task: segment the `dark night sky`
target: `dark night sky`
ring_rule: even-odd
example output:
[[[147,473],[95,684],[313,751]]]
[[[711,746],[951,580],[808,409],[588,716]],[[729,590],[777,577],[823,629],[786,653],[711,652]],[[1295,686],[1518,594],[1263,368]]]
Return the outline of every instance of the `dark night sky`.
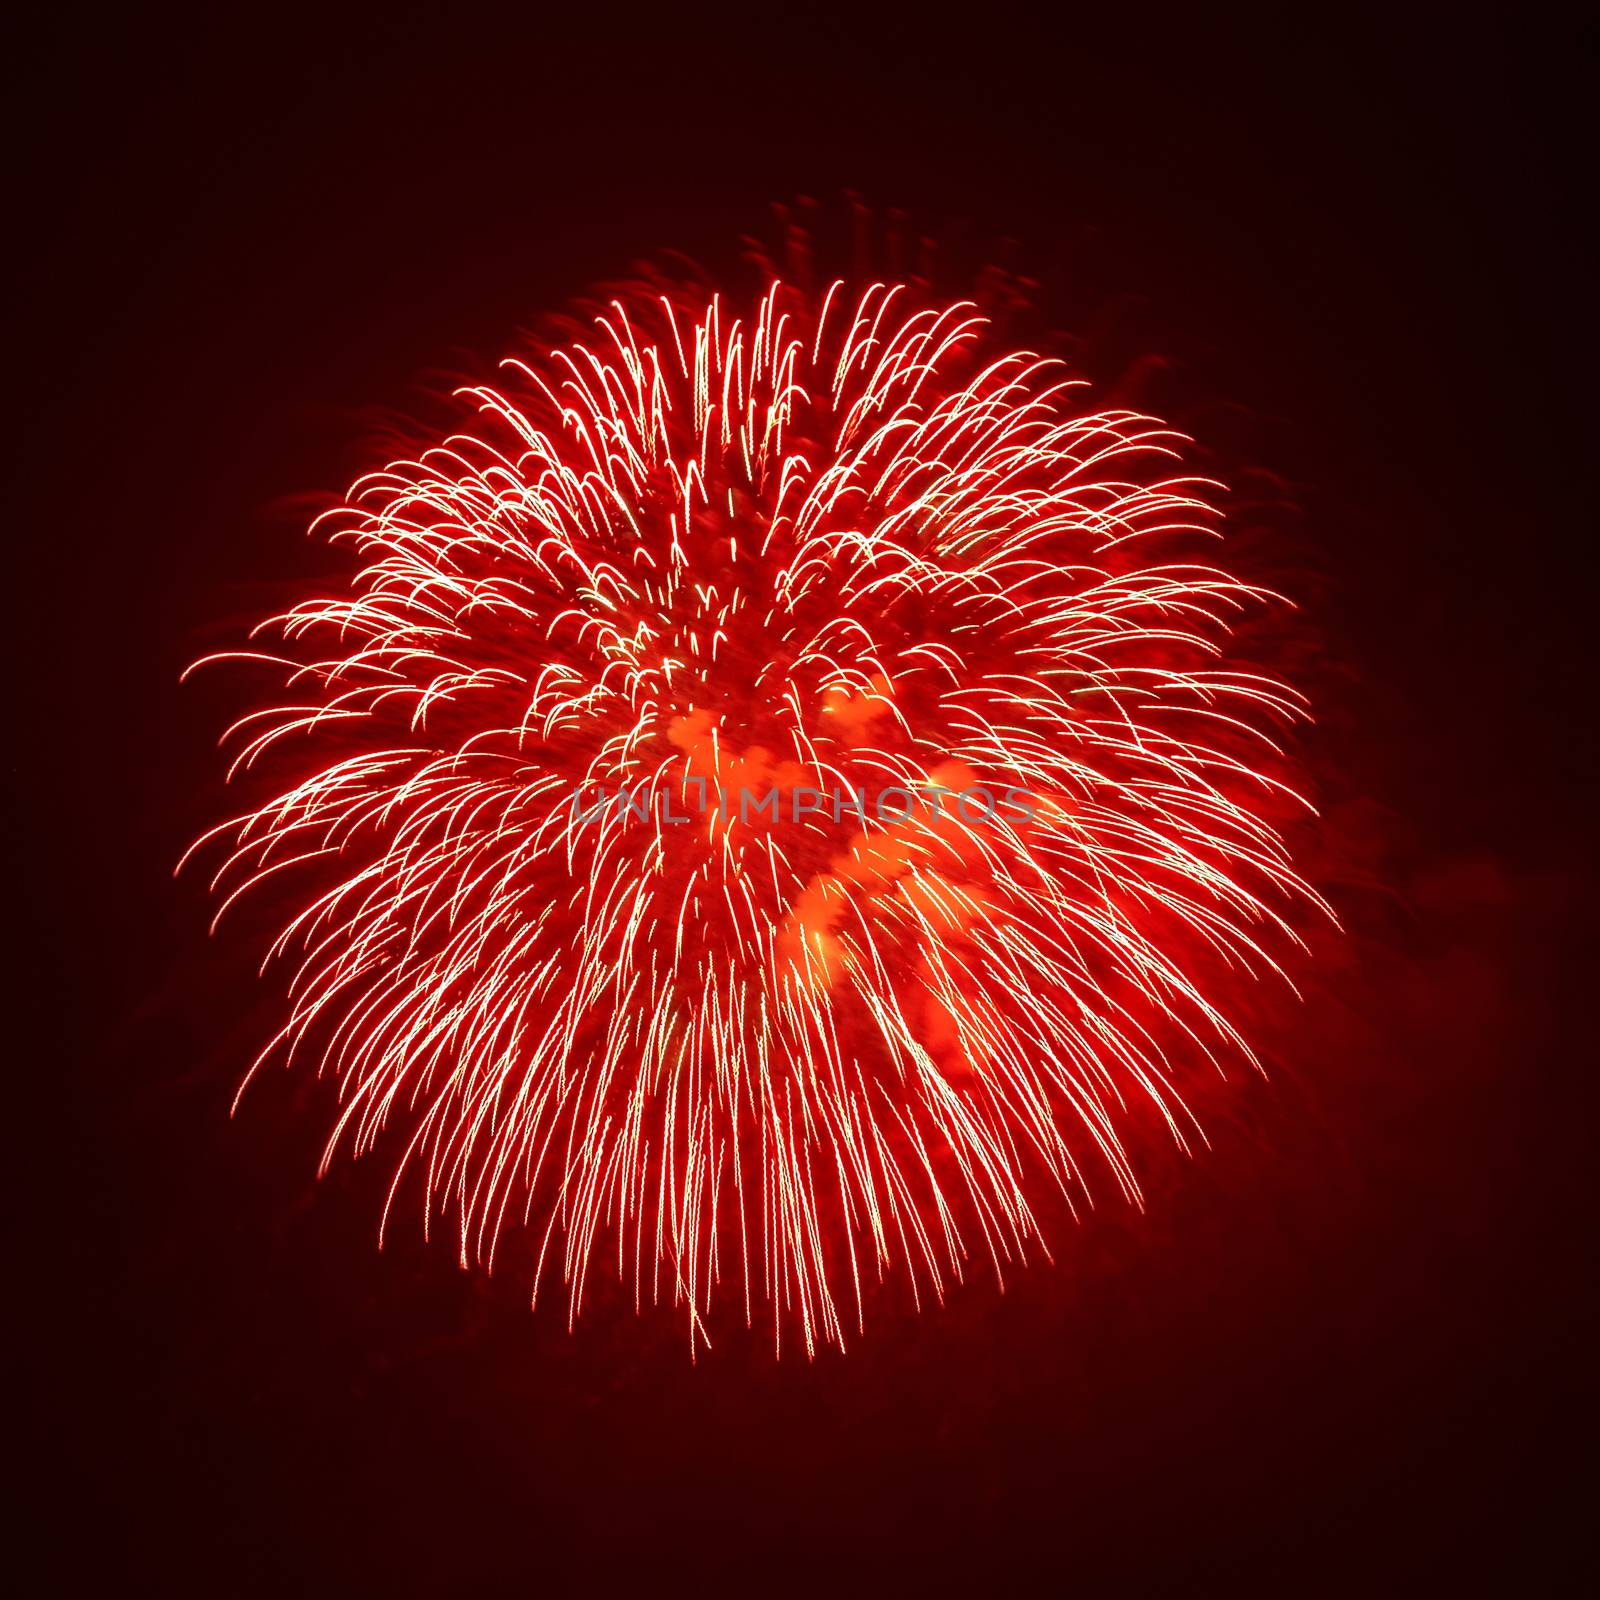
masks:
[[[21,944],[13,1223],[44,1258],[41,1290],[15,1300],[48,1347],[20,1382],[39,1435],[27,1449],[63,1591],[92,1570],[135,1591],[461,1590],[567,1580],[937,1587],[969,1571],[1048,1571],[1088,1592],[1431,1591],[1449,1578],[1577,1560],[1578,1366],[1595,1336],[1584,1242],[1591,1042],[1577,1014],[1589,871],[1590,711],[1579,691],[1586,533],[1580,415],[1592,354],[1577,233],[1580,94],[1593,43],[1532,12],[1320,24],[1285,6],[1264,23],[1137,16],[1122,30],[981,7],[968,24],[667,12],[648,25],[588,7],[563,24],[393,7],[380,22],[289,12],[53,20],[13,56],[13,391],[11,518],[25,744],[9,763]],[[211,743],[227,700],[176,685],[179,668],[329,558],[299,537],[308,495],[342,485],[382,409],[413,410],[430,371],[480,369],[517,328],[658,247],[719,263],[778,199],[848,190],[981,240],[1009,234],[1109,322],[1102,360],[1170,356],[1175,390],[1233,403],[1297,506],[1293,537],[1312,548],[1331,839],[1321,865],[1352,935],[1317,967],[1303,1010],[1266,1023],[1272,1076],[1220,1102],[1213,1154],[1154,1169],[1147,1218],[1100,1211],[1002,1297],[979,1278],[938,1314],[886,1318],[848,1357],[772,1360],[759,1339],[689,1367],[678,1325],[597,1308],[574,1339],[553,1308],[531,1318],[515,1271],[485,1283],[409,1237],[371,1248],[383,1172],[362,1166],[311,1182],[328,1099],[280,1075],[230,1124],[226,1106],[272,1007],[247,936],[206,942],[203,885],[171,882],[172,861],[221,805]]]

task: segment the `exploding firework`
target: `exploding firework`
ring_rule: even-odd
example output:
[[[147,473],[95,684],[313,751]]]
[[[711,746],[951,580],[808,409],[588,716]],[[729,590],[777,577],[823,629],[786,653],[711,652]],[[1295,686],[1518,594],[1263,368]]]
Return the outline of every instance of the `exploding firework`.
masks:
[[[970,304],[918,308],[905,287],[834,288],[819,300],[777,284],[743,314],[666,297],[614,301],[587,341],[505,362],[502,386],[461,389],[465,430],[361,480],[316,526],[362,562],[346,596],[307,600],[257,630],[275,646],[206,659],[266,662],[283,693],[230,729],[234,773],[279,774],[267,796],[196,845],[221,850],[218,913],[271,879],[296,897],[270,953],[291,969],[285,1024],[256,1062],[309,1060],[337,1080],[341,1108],[323,1160],[385,1144],[396,1162],[382,1227],[409,1193],[451,1227],[464,1262],[492,1263],[512,1229],[532,1230],[535,1293],[558,1276],[575,1319],[592,1270],[619,1274],[636,1303],[675,1304],[698,1345],[721,1299],[814,1347],[864,1325],[865,1284],[897,1270],[919,1304],[983,1261],[998,1274],[1040,1246],[1040,1195],[1084,1203],[1098,1180],[1139,1202],[1128,1128],[1152,1115],[1186,1149],[1199,1132],[1180,1092],[1184,1075],[1253,1057],[1223,1006],[1228,983],[1276,970],[1298,907],[1322,904],[1292,869],[1277,820],[1291,801],[1277,739],[1305,710],[1295,691],[1234,658],[1233,626],[1276,598],[1197,556],[1220,531],[1214,484],[1180,471],[1186,440],[1150,417],[1076,405],[1078,384],[1054,361],[985,346],[985,321]]]

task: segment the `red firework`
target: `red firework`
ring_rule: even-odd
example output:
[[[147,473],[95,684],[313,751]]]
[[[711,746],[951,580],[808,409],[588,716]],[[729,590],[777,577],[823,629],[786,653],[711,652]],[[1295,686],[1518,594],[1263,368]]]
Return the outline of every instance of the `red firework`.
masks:
[[[271,949],[293,967],[287,1022],[258,1060],[312,1058],[338,1080],[342,1109],[323,1158],[390,1142],[398,1159],[384,1224],[408,1177],[457,1232],[462,1260],[489,1264],[510,1226],[531,1226],[539,1251],[533,1291],[557,1265],[575,1319],[591,1265],[619,1271],[639,1305],[669,1296],[704,1340],[719,1284],[751,1323],[759,1299],[811,1349],[863,1324],[863,1279],[903,1267],[914,1296],[939,1295],[978,1253],[999,1272],[1036,1241],[1039,1187],[1086,1199],[1095,1168],[1139,1202],[1123,1135],[1142,1104],[1184,1145],[1197,1131],[1176,1082],[1197,1063],[1251,1055],[1214,991],[1217,974],[1273,970],[1296,904],[1322,904],[1293,870],[1274,820],[1286,796],[1276,735],[1305,710],[1294,690],[1231,659],[1231,624],[1273,596],[1185,553],[1219,528],[1210,482],[1176,473],[1186,439],[1132,411],[1081,412],[1061,366],[1024,352],[983,353],[984,320],[970,304],[913,310],[910,290],[876,284],[854,300],[837,283],[819,303],[778,284],[745,317],[658,300],[614,301],[590,342],[507,363],[505,386],[462,389],[477,421],[433,447],[364,478],[316,526],[363,561],[347,597],[310,599],[262,626],[278,649],[225,654],[282,668],[283,697],[234,725],[235,771],[275,764],[276,793],[206,836],[228,846],[215,882],[224,907],[268,879],[291,878],[299,906]]]

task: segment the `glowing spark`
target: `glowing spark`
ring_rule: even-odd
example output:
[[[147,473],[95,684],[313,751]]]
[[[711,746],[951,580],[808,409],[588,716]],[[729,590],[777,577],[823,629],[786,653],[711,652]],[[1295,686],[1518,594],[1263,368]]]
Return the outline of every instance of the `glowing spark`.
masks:
[[[323,1160],[391,1140],[399,1158],[384,1223],[408,1178],[454,1227],[461,1259],[490,1264],[510,1225],[533,1228],[542,1276],[557,1267],[576,1319],[591,1266],[619,1272],[639,1304],[669,1296],[704,1340],[717,1286],[731,1281],[747,1324],[759,1298],[812,1349],[863,1322],[863,1276],[902,1266],[918,1299],[962,1277],[975,1249],[999,1272],[1039,1238],[1030,1198],[1040,1182],[1085,1199],[1087,1158],[1139,1202],[1122,1134],[1143,1103],[1182,1146],[1197,1130],[1173,1082],[1186,1063],[1250,1051],[1207,988],[1208,973],[1274,969],[1293,904],[1314,902],[1270,820],[1285,796],[1274,732],[1304,713],[1294,690],[1229,662],[1230,619],[1273,596],[1176,553],[1217,528],[1206,481],[1173,475],[1185,439],[1131,411],[1077,414],[1061,367],[1022,352],[980,356],[984,322],[971,305],[913,311],[906,289],[873,285],[852,305],[837,284],[819,306],[776,284],[745,321],[713,301],[696,320],[663,301],[613,305],[592,342],[506,365],[506,389],[466,388],[476,427],[360,480],[318,527],[365,562],[348,597],[310,600],[262,626],[283,651],[215,656],[281,665],[284,701],[235,724],[236,772],[276,762],[279,792],[199,841],[222,840],[221,907],[273,880],[303,896],[271,951],[293,964],[288,1020],[259,1060],[312,1058],[338,1081],[342,1109]],[[586,816],[575,795],[641,795]],[[982,789],[997,804],[923,802]],[[738,801],[777,793],[770,815]]]

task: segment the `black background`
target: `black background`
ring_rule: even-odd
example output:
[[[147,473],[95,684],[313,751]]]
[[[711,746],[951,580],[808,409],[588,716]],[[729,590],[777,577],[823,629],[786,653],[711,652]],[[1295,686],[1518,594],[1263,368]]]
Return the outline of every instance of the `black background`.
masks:
[[[988,6],[965,16],[576,11],[561,18],[393,8],[376,21],[333,12],[54,17],[13,59],[13,464],[9,524],[17,897],[8,1216],[45,1269],[12,1318],[45,1336],[45,1359],[12,1371],[28,1423],[19,1445],[61,1589],[97,1573],[135,1590],[520,1589],[571,1582],[902,1591],[1035,1571],[1088,1592],[1402,1591],[1576,1561],[1584,1441],[1575,1377],[1593,1337],[1579,1220],[1587,1197],[1589,1032],[1580,1012],[1587,876],[1588,457],[1580,442],[1589,288],[1577,250],[1580,101],[1589,43],[1533,10],[1318,22],[1290,6],[1262,18],[1129,16],[1124,26]],[[1126,298],[1113,322],[1181,366],[1190,389],[1246,406],[1316,551],[1331,819],[1346,835],[1321,864],[1352,935],[1324,953],[1301,1012],[1264,1024],[1272,1073],[1223,1099],[1207,1158],[1154,1166],[1148,1216],[1099,1211],[1000,1296],[980,1277],[921,1318],[886,1313],[847,1356],[784,1354],[735,1334],[691,1368],[678,1325],[601,1306],[569,1337],[555,1303],[530,1316],[515,1268],[486,1283],[406,1233],[376,1253],[377,1166],[312,1181],[327,1094],[278,1075],[229,1122],[231,1092],[272,1011],[247,930],[207,943],[203,884],[170,880],[177,853],[222,805],[211,744],[228,701],[176,674],[329,559],[299,537],[307,499],[348,479],[380,408],[411,408],[430,369],[482,370],[516,327],[658,247],[718,261],[783,198],[844,192],[1083,266],[1085,304]]]

